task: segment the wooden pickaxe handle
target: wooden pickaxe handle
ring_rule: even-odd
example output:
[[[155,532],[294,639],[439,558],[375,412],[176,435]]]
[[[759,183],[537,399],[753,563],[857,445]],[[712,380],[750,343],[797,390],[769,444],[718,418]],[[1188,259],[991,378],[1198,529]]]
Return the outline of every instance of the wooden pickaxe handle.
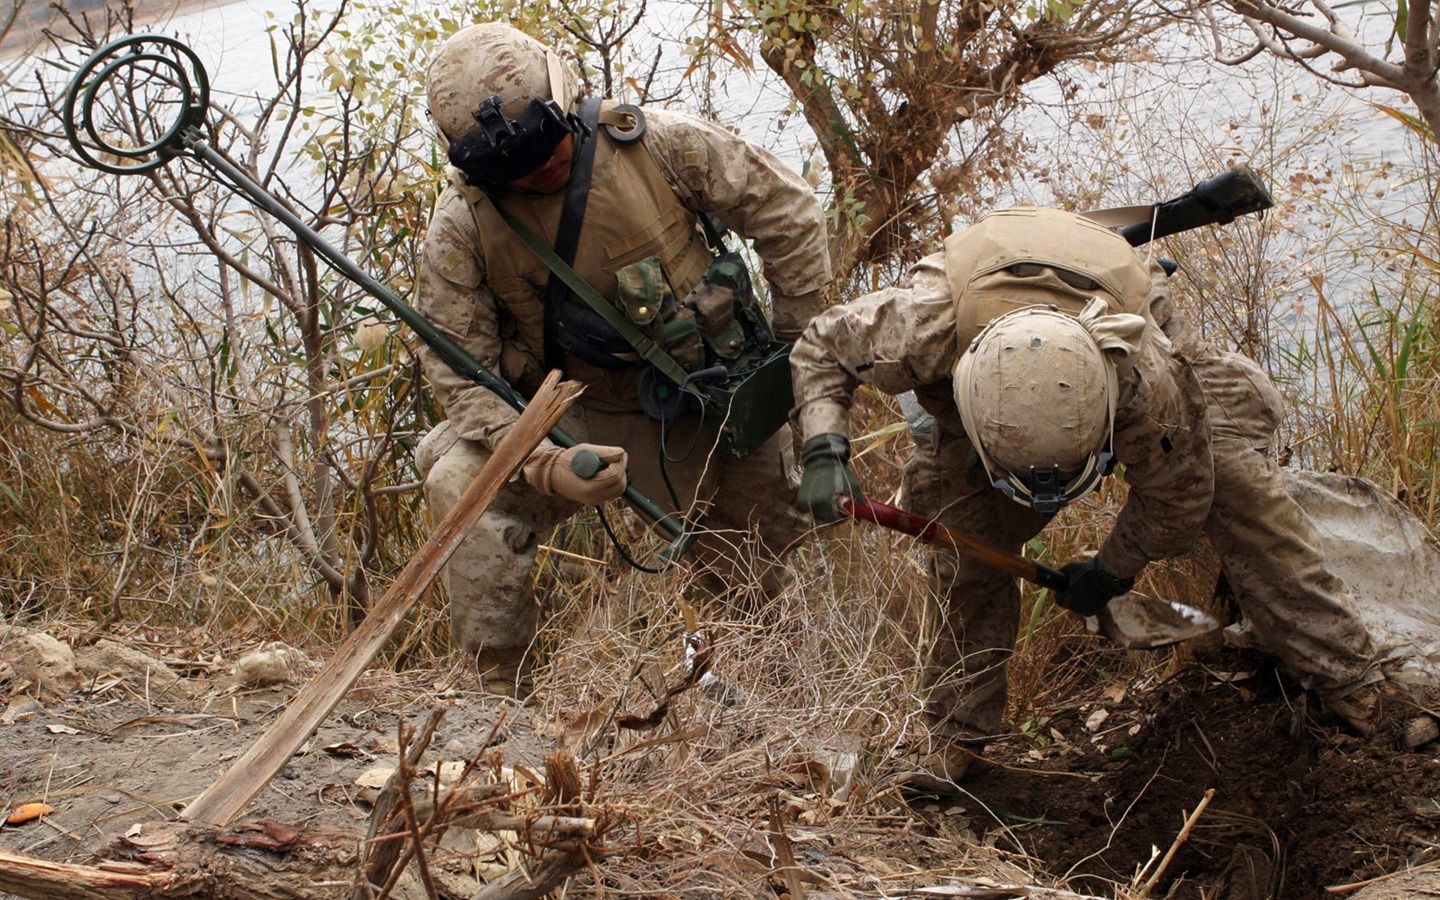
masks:
[[[837,510],[849,517],[881,525],[929,542],[949,547],[966,556],[996,569],[1058,592],[1067,591],[1070,579],[1063,572],[1020,555],[1005,551],[955,531],[938,522],[877,501],[858,501],[847,495],[840,495],[836,501]]]

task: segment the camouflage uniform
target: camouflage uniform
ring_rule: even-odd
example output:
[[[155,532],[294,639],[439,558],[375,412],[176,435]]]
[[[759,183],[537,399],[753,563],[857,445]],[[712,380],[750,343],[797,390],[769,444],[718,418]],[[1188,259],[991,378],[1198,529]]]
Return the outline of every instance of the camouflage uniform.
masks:
[[[607,298],[614,298],[620,269],[650,257],[660,257],[672,293],[683,299],[698,283],[712,256],[697,225],[696,211],[708,211],[755,244],[771,290],[772,320],[778,336],[792,340],[823,304],[831,278],[823,213],[809,186],[772,155],[716,125],[682,113],[647,109],[644,138],[632,143],[619,143],[600,127],[587,209],[573,268]],[[718,593],[740,541],[756,529],[765,550],[752,580],[775,586],[777,557],[808,530],[808,519],[791,504],[796,484],[788,427],[742,462],[712,455],[717,430],[688,412],[671,426],[662,446],[661,425],[642,414],[635,383],[646,366],[638,361],[608,370],[565,355],[566,374],[588,386],[562,427],[580,441],[626,448],[631,482],[659,505],[680,510],[702,503],[706,528],[696,552],[711,565],[708,583]],[[520,241],[495,211],[496,203],[541,236],[555,235],[565,193],[484,195],[453,177],[437,204],[424,244],[417,309],[483,364],[502,375],[527,397],[544,376],[543,289],[550,272]],[[559,496],[543,496],[518,479],[506,487],[458,549],[442,575],[450,594],[453,639],[467,654],[527,647],[537,630],[538,606],[531,572],[539,540],[580,508]],[[427,349],[421,350],[427,376],[449,419],[425,438],[417,455],[432,513],[437,519],[446,513],[519,415],[496,396],[456,374]],[[669,452],[664,467],[678,500],[661,476],[661,452]]]
[[[882,290],[830,310],[813,320],[791,355],[797,401],[795,418],[803,436],[847,432],[852,393],[863,382],[894,395],[911,389],[936,422],[931,435],[921,437],[903,476],[901,505],[1014,554],[1049,521],[992,488],[953,402],[951,375],[961,352],[990,319],[1029,303],[1053,303],[1074,314],[1081,298],[1099,294],[1116,309],[1141,315],[1154,324],[1174,324],[1159,267],[1147,268],[1117,235],[1101,240],[1084,225],[1020,210],[992,215],[946,241],[945,250],[917,262],[901,286]],[[1280,660],[1318,688],[1349,689],[1370,676],[1373,652],[1337,582],[1326,573],[1304,516],[1287,496],[1266,451],[1279,409],[1259,403],[1261,385],[1274,394],[1263,374],[1241,357],[1209,353],[1193,366],[1161,330],[1151,327],[1135,365],[1122,367],[1113,443],[1129,494],[1097,556],[1105,570],[1123,578],[1135,577],[1147,562],[1187,552],[1202,531],[1213,539],[1255,625],[1265,630]],[[944,549],[933,554],[942,607],[927,676],[927,712],[943,734],[979,740],[999,732],[1006,699],[1005,668],[1019,627],[1019,587],[1012,577]],[[1016,279],[1007,267],[1030,261],[1070,266],[1100,280],[1100,290],[1074,290],[1057,280]],[[1063,258],[1067,246],[1088,247],[1089,261]]]
[[[1187,318],[1173,313],[1166,276],[1157,266],[1151,300],[1153,315],[1180,354],[1190,358],[1205,398],[1214,464],[1215,491],[1205,529],[1243,615],[1262,647],[1328,706],[1361,687],[1382,681],[1378,650],[1358,614],[1346,584],[1326,566],[1319,533],[1303,509],[1287,491],[1273,452],[1274,437],[1284,414],[1283,400],[1265,372],[1251,359],[1235,352],[1221,352],[1202,339]]]

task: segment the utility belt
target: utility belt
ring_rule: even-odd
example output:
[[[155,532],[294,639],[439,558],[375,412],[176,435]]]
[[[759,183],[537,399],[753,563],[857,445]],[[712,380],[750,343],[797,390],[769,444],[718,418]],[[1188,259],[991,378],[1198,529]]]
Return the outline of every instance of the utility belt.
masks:
[[[731,459],[744,459],[784,425],[793,402],[787,345],[775,340],[769,323],[755,297],[751,277],[742,257],[732,250],[717,254],[696,288],[684,299],[676,299],[657,257],[649,257],[617,272],[618,290],[613,307],[623,314],[623,324],[593,307],[598,294],[585,303],[565,302],[548,329],[559,349],[599,368],[616,369],[641,363],[647,366],[639,381],[639,398],[643,412],[656,421],[669,422],[687,412],[697,412],[718,426],[720,453]]]

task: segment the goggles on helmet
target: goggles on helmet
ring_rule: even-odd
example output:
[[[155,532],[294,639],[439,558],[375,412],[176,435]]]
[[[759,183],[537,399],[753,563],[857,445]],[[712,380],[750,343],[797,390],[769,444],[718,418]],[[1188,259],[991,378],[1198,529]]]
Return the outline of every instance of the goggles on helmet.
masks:
[[[993,471],[989,473],[994,480],[992,486],[1013,500],[1031,508],[1042,515],[1053,516],[1066,505],[1090,492],[1113,467],[1114,459],[1107,442],[1105,450],[1091,456],[1081,473],[1064,486],[1060,484],[1058,466],[1031,467],[1028,479],[1022,479],[1014,473],[1002,470],[1003,474],[995,479]],[[990,464],[982,457],[988,471]]]
[[[554,101],[532,98],[518,122],[504,115],[499,94],[482,102],[473,115],[477,124],[450,144],[448,154],[451,164],[462,171],[471,182],[497,184],[518,180],[544,166],[565,137],[581,132],[583,127],[576,117],[566,115]]]

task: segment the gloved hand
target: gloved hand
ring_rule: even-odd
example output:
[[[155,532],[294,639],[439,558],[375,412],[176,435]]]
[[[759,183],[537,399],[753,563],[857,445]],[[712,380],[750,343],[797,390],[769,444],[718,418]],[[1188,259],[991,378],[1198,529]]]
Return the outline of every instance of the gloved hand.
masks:
[[[1085,560],[1068,563],[1059,570],[1069,578],[1069,589],[1064,592],[1056,592],[1056,603],[1062,607],[1084,616],[1098,615],[1112,598],[1129,592],[1134,587],[1134,578],[1120,578],[1102,568],[1097,558],[1093,557]]]
[[[841,517],[836,505],[836,498],[843,493],[862,503],[865,499],[860,482],[847,465],[850,458],[850,443],[846,436],[835,433],[823,433],[807,439],[801,449],[803,472],[798,499],[801,505],[808,508],[816,521],[825,523],[837,521]]]
[[[581,443],[567,449],[555,447],[541,447],[533,452],[522,468],[522,477],[541,494],[562,496],[586,506],[598,505],[621,495],[627,487],[626,467],[628,459],[626,451],[619,447]],[[574,466],[576,457],[586,452],[592,453],[599,458],[602,467],[588,478],[576,472]],[[582,464],[582,472],[587,468]]]

